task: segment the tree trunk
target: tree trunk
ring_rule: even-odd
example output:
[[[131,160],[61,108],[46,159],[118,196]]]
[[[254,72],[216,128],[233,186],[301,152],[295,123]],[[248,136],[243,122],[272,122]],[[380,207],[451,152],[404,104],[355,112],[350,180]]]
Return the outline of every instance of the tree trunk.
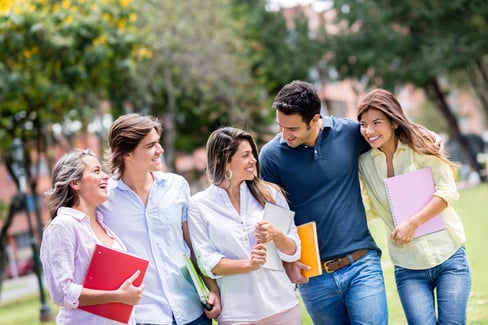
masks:
[[[470,81],[473,88],[482,105],[482,108],[486,118],[488,121],[488,98],[486,94],[486,89],[488,85],[488,74],[483,64],[480,60],[475,60],[475,68],[472,70],[476,70],[480,77],[478,77],[468,72]],[[481,82],[479,79],[481,78]]]
[[[476,171],[480,177],[481,181],[486,181],[486,177],[487,176],[483,175],[481,166],[478,162],[476,156],[474,152],[470,146],[468,141],[465,136],[461,133],[456,116],[452,112],[446,100],[445,95],[442,91],[437,81],[435,79],[428,83],[427,88],[427,92],[429,96],[436,104],[438,108],[442,114],[446,119],[448,123],[449,128],[451,137],[457,140],[470,165],[472,169]]]
[[[164,69],[164,74],[165,86],[167,93],[167,112],[164,117],[164,132],[163,130],[164,138],[164,155],[166,164],[169,171],[175,171],[175,148],[174,150],[176,135],[176,106],[175,91],[171,72],[171,68],[167,64]]]

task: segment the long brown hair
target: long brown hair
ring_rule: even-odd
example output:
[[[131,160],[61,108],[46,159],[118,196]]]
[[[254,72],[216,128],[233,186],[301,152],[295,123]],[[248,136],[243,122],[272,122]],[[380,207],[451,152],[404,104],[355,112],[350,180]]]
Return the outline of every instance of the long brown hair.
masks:
[[[395,134],[401,142],[406,144],[418,153],[432,155],[439,158],[450,166],[454,174],[456,174],[457,166],[447,158],[446,153],[440,149],[437,139],[432,132],[423,126],[410,121],[406,116],[400,104],[393,94],[384,89],[375,89],[368,93],[359,103],[357,115],[357,119],[360,120],[363,113],[371,109],[375,109],[380,111],[385,114],[390,122],[398,126],[395,130]]]
[[[253,157],[257,160],[256,165],[257,175],[251,180],[245,180],[252,194],[263,207],[266,202],[276,203],[269,189],[270,186],[276,188],[284,194],[284,191],[278,185],[259,179],[259,163],[257,146],[251,134],[245,131],[231,127],[224,127],[214,131],[209,137],[206,147],[207,155],[207,170],[206,168],[207,177],[212,184],[219,185],[225,181],[226,164],[231,161],[239,146],[242,141],[248,141],[251,145]]]

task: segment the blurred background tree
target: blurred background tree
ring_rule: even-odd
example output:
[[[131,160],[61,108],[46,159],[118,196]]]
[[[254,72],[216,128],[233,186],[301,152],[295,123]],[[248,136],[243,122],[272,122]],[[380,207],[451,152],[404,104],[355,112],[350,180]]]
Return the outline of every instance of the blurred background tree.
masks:
[[[13,137],[19,137],[26,146],[26,152],[35,147],[38,152],[46,152],[47,144],[53,142],[52,124],[57,123],[63,124],[70,121],[77,121],[83,130],[96,112],[101,100],[108,100],[115,105],[121,105],[129,93],[133,83],[135,54],[138,46],[134,33],[137,16],[130,0],[65,0],[61,1],[45,0],[37,0],[27,1],[4,1],[0,13],[0,146],[6,151]],[[76,131],[64,128],[65,134]]]
[[[341,79],[350,78],[366,81],[366,87],[382,87],[394,91],[396,87],[410,83],[424,90],[447,122],[447,131],[460,145],[470,165],[482,178],[481,167],[465,136],[461,133],[456,116],[446,98],[449,90],[442,86],[442,78],[448,78],[456,73],[463,72],[469,75],[475,70],[482,78],[471,78],[472,83],[479,93],[483,93],[479,84],[485,81],[487,65],[483,63],[488,49],[488,39],[485,34],[488,21],[488,2],[480,0],[462,0],[446,2],[439,0],[430,1],[406,0],[401,2],[388,0],[335,0],[333,4],[337,14],[335,24],[341,27],[341,32],[326,36],[329,59],[326,64],[335,68]]]

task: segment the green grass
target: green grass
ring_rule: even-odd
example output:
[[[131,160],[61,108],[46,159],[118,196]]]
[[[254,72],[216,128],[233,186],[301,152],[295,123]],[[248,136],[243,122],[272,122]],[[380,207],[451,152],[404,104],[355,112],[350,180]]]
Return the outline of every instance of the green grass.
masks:
[[[488,220],[487,216],[488,206],[488,184],[483,184],[478,186],[465,189],[460,191],[460,199],[452,205],[462,220],[465,228],[466,236],[466,247],[472,273],[472,288],[470,298],[468,304],[468,319],[467,323],[470,325],[479,324],[488,324],[488,279],[485,275],[488,268],[488,260],[484,254],[484,249],[488,249]],[[370,228],[376,241],[383,251],[382,261],[385,279],[387,294],[389,314],[389,324],[394,325],[407,324],[399,299],[394,282],[393,267],[389,259],[388,252],[386,246],[386,239],[383,222],[381,221],[370,223]]]
[[[453,205],[463,221],[467,237],[466,246],[473,276],[472,290],[468,307],[468,325],[477,325],[488,324],[488,277],[484,276],[488,268],[488,260],[484,250],[488,248],[488,184],[484,184],[471,188],[462,190],[460,200]],[[0,306],[0,318],[2,325],[32,325],[43,324],[54,325],[55,321],[40,323],[40,303],[38,294],[7,303]],[[373,235],[384,252],[382,260],[384,270],[389,312],[389,325],[400,325],[407,324],[397,295],[393,277],[393,269],[388,256],[383,223],[376,222],[371,225]],[[303,309],[304,320],[302,325],[311,325],[312,321]],[[57,310],[56,306],[51,305],[52,313],[56,314]]]

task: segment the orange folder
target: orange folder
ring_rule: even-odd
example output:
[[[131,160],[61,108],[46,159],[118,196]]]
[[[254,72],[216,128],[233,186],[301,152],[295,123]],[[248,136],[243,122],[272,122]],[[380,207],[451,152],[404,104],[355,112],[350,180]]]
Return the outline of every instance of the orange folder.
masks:
[[[149,263],[149,261],[129,253],[113,249],[102,245],[96,244],[85,278],[83,285],[86,288],[104,290],[114,290],[119,288],[121,284],[131,276],[138,270],[140,270],[140,275],[133,283],[134,286],[139,286],[142,282]],[[99,305],[79,306],[78,308],[97,315],[127,324],[129,320],[134,306],[121,303],[108,303]]]
[[[320,258],[316,225],[315,221],[313,221],[297,226],[298,237],[300,237],[301,245],[301,253],[300,262],[307,265],[312,268],[309,270],[302,270],[303,275],[308,278],[311,277],[318,276],[322,274],[322,268]]]

